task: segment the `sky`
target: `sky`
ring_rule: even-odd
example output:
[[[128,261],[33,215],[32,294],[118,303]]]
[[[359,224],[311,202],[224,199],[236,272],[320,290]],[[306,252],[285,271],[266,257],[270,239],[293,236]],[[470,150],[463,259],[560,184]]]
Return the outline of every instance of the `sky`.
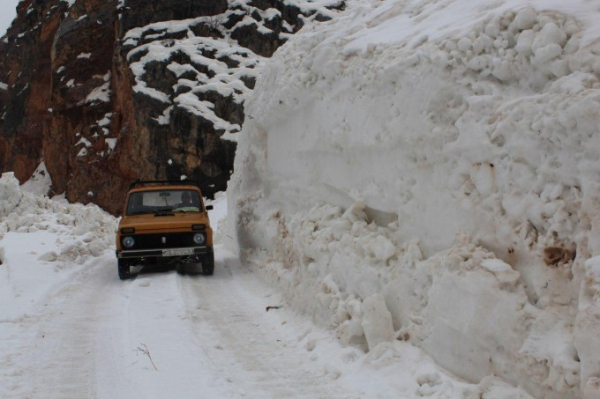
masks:
[[[16,15],[16,6],[20,0],[0,0],[0,37],[3,36],[15,17]]]

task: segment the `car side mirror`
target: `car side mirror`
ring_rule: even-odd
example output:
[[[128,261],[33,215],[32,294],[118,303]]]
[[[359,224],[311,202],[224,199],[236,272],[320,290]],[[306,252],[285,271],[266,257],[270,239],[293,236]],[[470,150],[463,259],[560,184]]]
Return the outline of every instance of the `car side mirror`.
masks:
[[[208,205],[204,208],[207,210],[213,210],[213,205]]]

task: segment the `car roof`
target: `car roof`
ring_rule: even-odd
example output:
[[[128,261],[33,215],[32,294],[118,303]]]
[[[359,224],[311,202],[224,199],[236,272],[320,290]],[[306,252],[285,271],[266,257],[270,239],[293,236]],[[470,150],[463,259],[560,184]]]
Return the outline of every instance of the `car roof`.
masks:
[[[163,191],[184,190],[193,190],[199,192],[201,191],[198,187],[191,185],[158,185],[152,186],[148,185],[146,186],[134,188],[129,191],[129,194],[134,193],[140,192],[155,191]]]

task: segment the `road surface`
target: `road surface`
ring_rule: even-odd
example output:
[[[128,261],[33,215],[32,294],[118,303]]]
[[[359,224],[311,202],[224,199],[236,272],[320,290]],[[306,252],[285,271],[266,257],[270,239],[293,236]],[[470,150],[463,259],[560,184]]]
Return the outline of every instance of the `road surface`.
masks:
[[[110,254],[105,254],[72,274],[72,278],[26,315],[16,320],[4,320],[0,329],[3,349],[0,396],[20,398],[161,398],[168,397],[221,398],[225,397],[266,398],[300,397],[321,398],[359,398],[365,395],[365,386],[340,378],[341,372],[335,366],[341,357],[349,363],[360,356],[357,348],[341,348],[332,332],[317,328],[309,321],[285,307],[280,296],[226,250],[217,246],[215,275],[211,276],[180,276],[172,270],[143,270],[133,279],[122,282],[117,278],[116,261]]]

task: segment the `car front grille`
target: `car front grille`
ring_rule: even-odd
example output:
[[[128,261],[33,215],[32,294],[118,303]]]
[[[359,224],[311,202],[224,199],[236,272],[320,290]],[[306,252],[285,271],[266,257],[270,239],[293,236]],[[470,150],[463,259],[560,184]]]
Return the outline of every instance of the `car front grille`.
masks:
[[[196,233],[171,233],[169,234],[148,234],[134,235],[135,243],[131,250],[154,249],[162,249],[198,246],[193,241],[193,235]]]

